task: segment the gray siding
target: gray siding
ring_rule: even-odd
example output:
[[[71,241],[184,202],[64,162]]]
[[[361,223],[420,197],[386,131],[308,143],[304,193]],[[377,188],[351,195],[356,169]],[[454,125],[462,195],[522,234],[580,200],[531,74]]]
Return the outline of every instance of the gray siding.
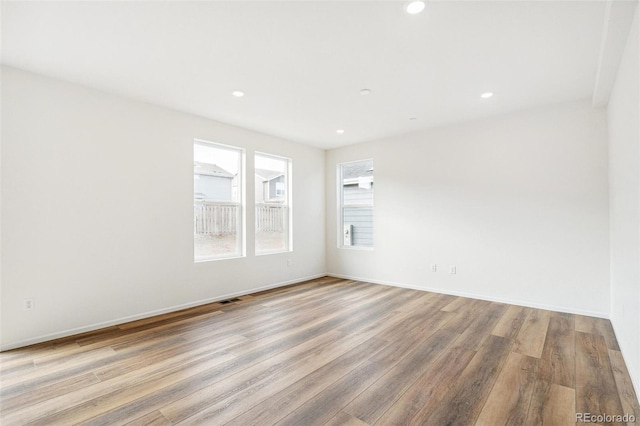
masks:
[[[372,189],[367,189],[359,188],[357,184],[352,185],[345,185],[343,188],[343,204],[346,205],[361,205],[359,204],[369,205],[373,204],[373,183],[372,185]]]
[[[269,181],[269,198],[270,200],[279,199],[284,199],[283,195],[279,197],[277,195],[277,183],[284,183],[284,176],[280,176],[276,178]],[[285,190],[286,192],[286,187]]]
[[[194,198],[206,201],[232,201],[232,178],[203,175],[199,175],[199,179],[194,179]]]
[[[356,246],[373,247],[373,209],[370,207],[361,207],[357,208],[345,208],[343,214],[344,225],[352,225],[352,246]]]
[[[371,189],[366,189],[360,188],[356,185],[344,185],[343,190],[344,206],[355,205],[363,205],[363,207],[345,207],[343,213],[343,223],[346,225],[352,225],[352,246],[356,246],[373,247],[373,208],[369,206],[373,205],[373,183]]]

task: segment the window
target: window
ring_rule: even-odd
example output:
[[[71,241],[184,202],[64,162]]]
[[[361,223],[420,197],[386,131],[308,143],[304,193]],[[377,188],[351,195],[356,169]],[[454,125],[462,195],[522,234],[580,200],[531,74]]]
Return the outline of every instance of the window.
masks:
[[[227,258],[244,256],[244,244],[243,169],[244,149],[196,140],[194,144],[194,255],[195,261],[200,261]]]
[[[338,164],[339,223],[339,247],[352,247],[373,248],[373,212],[374,190],[374,176],[373,159]]]
[[[291,213],[290,180],[291,159],[260,153],[255,153],[255,246],[256,254],[267,254],[287,251],[291,251]]]

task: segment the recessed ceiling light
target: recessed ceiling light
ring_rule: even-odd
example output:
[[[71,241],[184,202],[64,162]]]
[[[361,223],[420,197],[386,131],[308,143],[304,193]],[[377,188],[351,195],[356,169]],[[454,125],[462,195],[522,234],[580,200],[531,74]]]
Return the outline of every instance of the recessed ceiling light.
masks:
[[[406,12],[410,14],[417,14],[423,11],[425,7],[425,3],[422,1],[413,1],[406,6]]]
[[[360,94],[364,96],[371,94],[371,90],[365,88],[360,90]]]
[[[343,129],[339,129],[335,131],[339,134],[343,134],[344,132],[344,130]]]
[[[488,99],[492,97],[493,97],[494,93],[492,92],[486,92],[480,95],[480,97],[484,99]]]
[[[232,95],[236,97],[242,97],[244,96],[244,92],[239,90],[236,90],[232,92]]]

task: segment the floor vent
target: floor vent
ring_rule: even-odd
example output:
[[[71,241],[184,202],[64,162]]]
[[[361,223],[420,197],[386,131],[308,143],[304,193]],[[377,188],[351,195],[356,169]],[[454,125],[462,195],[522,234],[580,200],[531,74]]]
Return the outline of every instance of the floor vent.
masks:
[[[241,300],[238,298],[232,298],[234,299],[223,300],[225,301],[220,301],[219,303],[223,305],[239,301]]]

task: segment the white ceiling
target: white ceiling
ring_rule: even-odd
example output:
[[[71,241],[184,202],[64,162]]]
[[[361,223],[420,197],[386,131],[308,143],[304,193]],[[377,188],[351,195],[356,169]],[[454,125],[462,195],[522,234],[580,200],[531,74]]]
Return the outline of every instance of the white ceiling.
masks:
[[[402,1],[344,1],[80,2],[2,2],[2,63],[107,91],[327,149],[421,129],[540,105],[592,97],[599,61],[607,4],[602,1],[431,1],[421,15],[407,15]],[[493,98],[485,101],[478,96],[485,91],[496,92]],[[242,99],[230,95],[236,88],[247,93]],[[364,87],[373,91],[368,97],[358,94]]]

